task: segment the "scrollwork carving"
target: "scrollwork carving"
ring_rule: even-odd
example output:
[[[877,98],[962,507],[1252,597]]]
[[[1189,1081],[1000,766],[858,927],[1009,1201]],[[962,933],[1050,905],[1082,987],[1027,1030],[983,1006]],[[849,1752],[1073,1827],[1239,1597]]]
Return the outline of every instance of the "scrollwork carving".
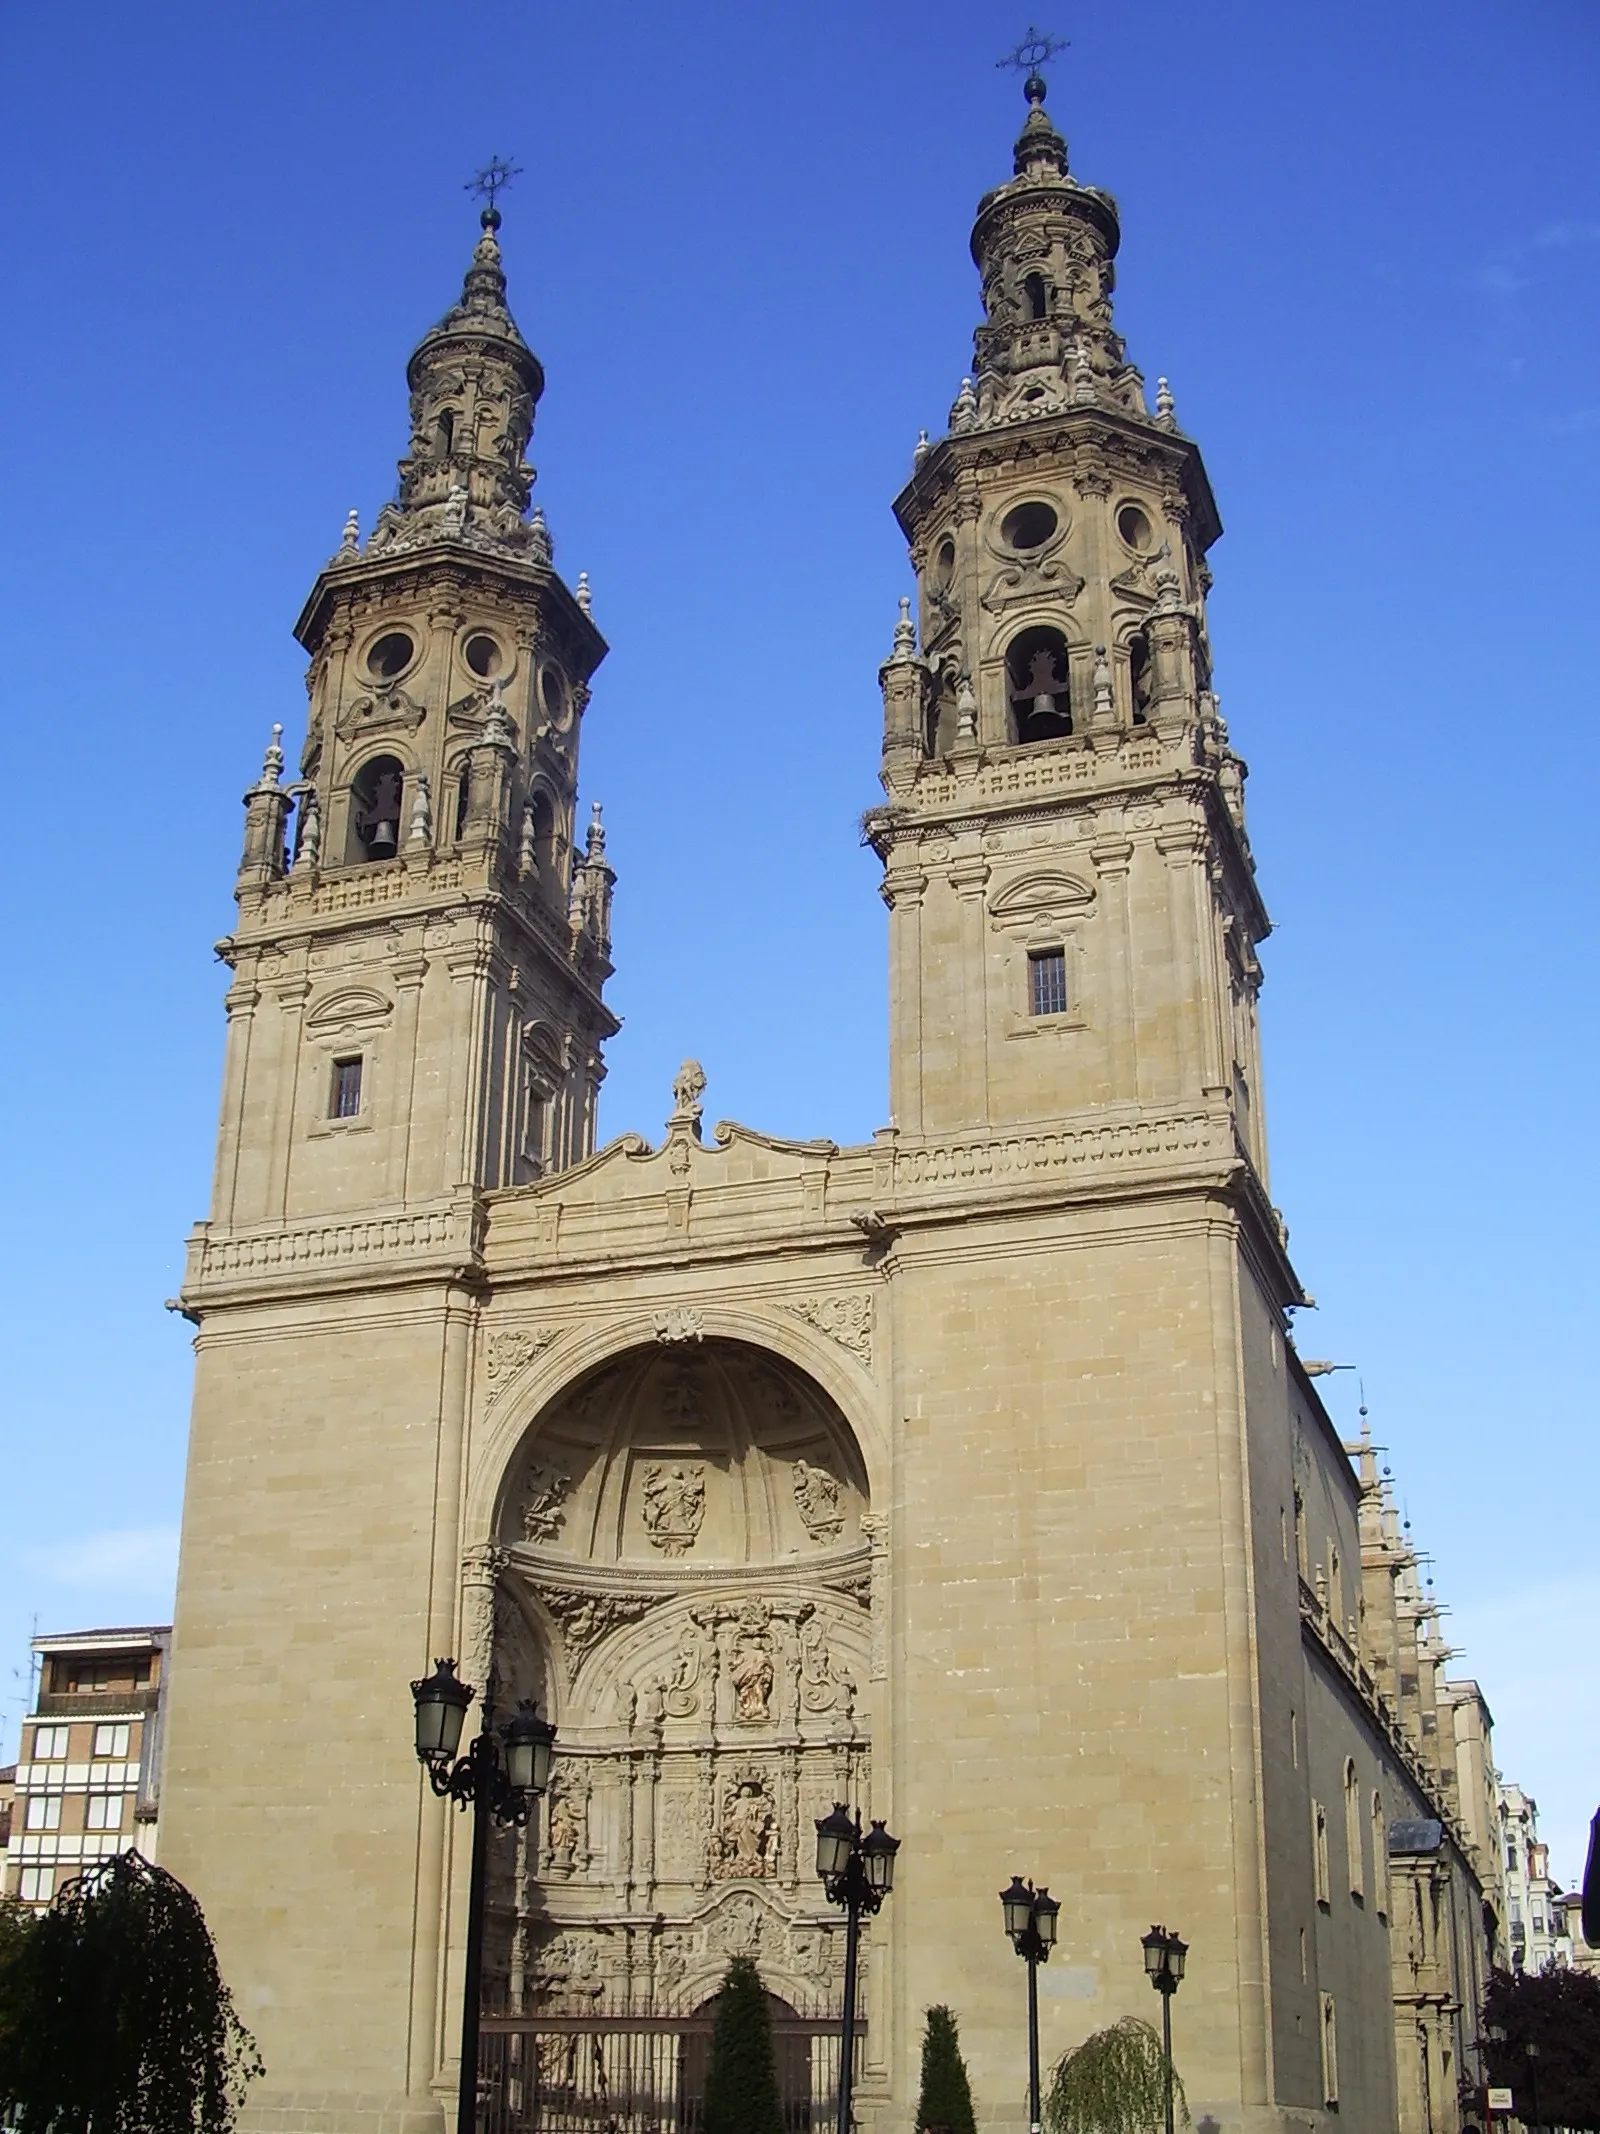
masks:
[[[497,1330],[489,1334],[486,1347],[485,1375],[491,1383],[503,1380],[521,1369],[555,1340],[561,1331],[558,1327],[545,1326],[537,1328],[510,1328]]]
[[[857,1290],[822,1296],[812,1296],[794,1300],[788,1307],[795,1315],[809,1323],[864,1362],[870,1363],[873,1349],[874,1303],[871,1291]]]

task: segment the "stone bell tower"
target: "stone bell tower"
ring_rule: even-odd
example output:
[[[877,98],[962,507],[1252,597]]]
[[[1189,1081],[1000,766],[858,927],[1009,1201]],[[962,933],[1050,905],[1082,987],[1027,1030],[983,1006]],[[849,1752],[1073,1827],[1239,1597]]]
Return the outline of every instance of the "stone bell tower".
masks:
[[[982,199],[971,239],[986,314],[944,438],[919,445],[913,475],[894,505],[918,576],[921,654],[907,603],[883,679],[885,805],[872,820],[892,916],[892,1104],[902,1137],[1006,1128],[1094,1115],[1100,1123],[1190,1104],[1231,1106],[1258,1171],[1265,1166],[1259,1118],[1255,943],[1267,932],[1242,821],[1243,764],[1231,753],[1210,685],[1205,554],[1221,527],[1198,449],[1180,430],[1164,379],[1153,411],[1111,319],[1119,217],[1109,195],[1074,178],[1034,73],[1012,178]]]
[[[526,515],[534,474],[525,457],[544,374],[507,309],[496,210],[488,208],[459,302],[421,341],[407,365],[412,430],[396,500],[384,506],[364,547],[352,512],[340,548],[320,574],[295,628],[308,656],[309,712],[299,780],[285,785],[277,733],[248,798],[237,933],[226,951],[236,972],[214,1220],[234,1227],[365,1207],[410,1205],[465,1188],[523,1184],[592,1150],[602,1042],[617,1026],[600,998],[608,966],[611,876],[598,811],[576,850],[578,739],[591,676],[605,654],[582,577],[575,596],[556,573],[543,512]]]
[[[164,1781],[164,1857],[199,1893],[269,2072],[250,2107],[262,2127],[434,2128],[451,1980],[439,1897],[451,1874],[446,1820],[419,1791],[404,1688],[423,1656],[464,1650],[458,1613],[469,1356],[484,1288],[485,1195],[555,1177],[592,1152],[602,1045],[618,1026],[604,1002],[613,880],[597,810],[580,849],[576,827],[579,727],[605,644],[590,616],[587,582],[563,583],[525,459],[544,373],[511,317],[492,206],[456,303],[409,360],[411,434],[397,490],[363,545],[354,512],[295,625],[308,657],[309,708],[298,778],[286,779],[280,727],[247,801],[236,930],[220,949],[233,970],[213,1205],[191,1239],[181,1307],[199,1331]]]

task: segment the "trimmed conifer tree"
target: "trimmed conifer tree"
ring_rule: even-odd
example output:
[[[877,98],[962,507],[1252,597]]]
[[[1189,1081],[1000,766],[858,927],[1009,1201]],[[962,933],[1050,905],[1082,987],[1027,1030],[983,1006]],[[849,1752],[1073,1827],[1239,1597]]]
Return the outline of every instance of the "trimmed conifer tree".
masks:
[[[783,2118],[767,1998],[756,1965],[747,1957],[733,1958],[718,1995],[705,2095],[704,2134],[783,2134]]]
[[[919,2134],[977,2134],[969,2080],[959,2046],[958,2026],[950,2008],[941,2005],[927,2009],[922,2049],[920,2096],[915,2124]]]

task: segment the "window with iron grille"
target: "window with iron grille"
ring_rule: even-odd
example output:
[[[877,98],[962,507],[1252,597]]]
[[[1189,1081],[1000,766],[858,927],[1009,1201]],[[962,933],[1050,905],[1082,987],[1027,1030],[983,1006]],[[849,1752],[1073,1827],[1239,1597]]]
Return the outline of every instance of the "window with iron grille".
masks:
[[[1066,960],[1063,947],[1029,952],[1030,1007],[1033,1015],[1048,1015],[1064,1013],[1067,1008]]]
[[[334,1061],[331,1115],[336,1118],[353,1118],[360,1112],[363,1062],[360,1056]]]

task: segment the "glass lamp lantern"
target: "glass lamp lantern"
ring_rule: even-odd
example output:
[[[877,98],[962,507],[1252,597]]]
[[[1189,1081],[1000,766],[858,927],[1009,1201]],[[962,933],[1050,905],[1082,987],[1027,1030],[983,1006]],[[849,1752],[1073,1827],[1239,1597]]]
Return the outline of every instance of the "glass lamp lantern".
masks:
[[[901,1842],[888,1834],[882,1820],[873,1820],[861,1847],[861,1855],[869,1888],[881,1896],[889,1893],[892,1889],[896,1856]]]
[[[856,1844],[856,1827],[844,1805],[837,1802],[829,1815],[816,1821],[816,1872],[824,1882],[836,1879],[845,1873]]]
[[[1046,1887],[1041,1886],[1034,1894],[1032,1907],[1033,1925],[1042,1949],[1046,1951],[1055,1944],[1057,1932],[1057,1920],[1060,1908],[1059,1901],[1051,1898]]]
[[[548,1787],[555,1729],[550,1722],[539,1717],[532,1703],[522,1702],[502,1733],[507,1783],[516,1791],[543,1796]]]
[[[473,1687],[457,1679],[454,1659],[438,1659],[432,1675],[411,1683],[415,1709],[415,1747],[419,1759],[429,1763],[449,1761],[457,1753],[467,1713],[476,1693]]]
[[[1169,1934],[1167,1946],[1167,1969],[1174,1986],[1180,1983],[1183,1977],[1188,1946],[1177,1933]]]
[[[1014,1875],[1010,1886],[1000,1893],[1006,1934],[1015,1941],[1026,1934],[1032,1922],[1034,1893],[1019,1877]]]

